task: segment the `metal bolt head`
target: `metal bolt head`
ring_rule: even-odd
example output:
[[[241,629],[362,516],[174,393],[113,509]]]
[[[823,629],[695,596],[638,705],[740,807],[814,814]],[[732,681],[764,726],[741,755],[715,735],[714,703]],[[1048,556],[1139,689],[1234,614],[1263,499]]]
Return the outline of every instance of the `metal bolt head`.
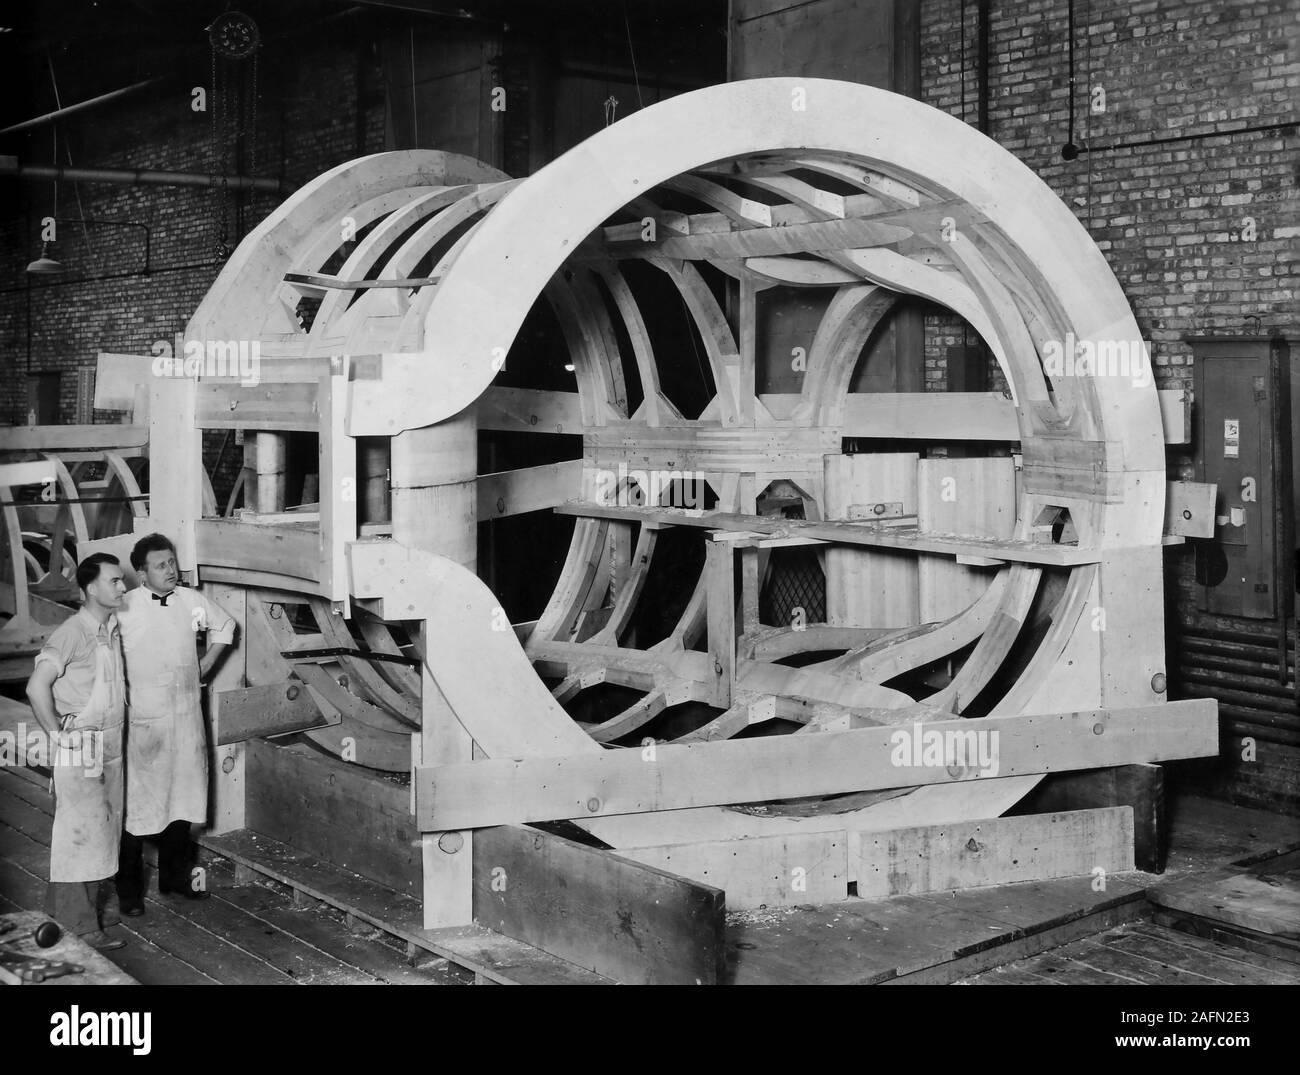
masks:
[[[1151,684],[1152,691],[1158,694],[1164,694],[1167,690],[1167,676],[1163,673],[1157,673],[1152,677]]]
[[[601,807],[601,801],[596,797],[592,797],[588,799],[586,806],[588,810],[593,813],[597,812]]]
[[[223,759],[221,766],[223,773],[230,774],[233,770],[235,766],[235,758],[232,756],[228,756]]]
[[[300,693],[297,685],[290,685],[286,690],[286,696],[288,700],[292,701],[296,700]]]
[[[1104,732],[1104,725],[1100,722],[1094,724],[1092,730],[1095,735],[1102,735]]]
[[[464,836],[459,832],[443,832],[438,839],[438,846],[440,850],[447,854],[455,854],[464,848]]]

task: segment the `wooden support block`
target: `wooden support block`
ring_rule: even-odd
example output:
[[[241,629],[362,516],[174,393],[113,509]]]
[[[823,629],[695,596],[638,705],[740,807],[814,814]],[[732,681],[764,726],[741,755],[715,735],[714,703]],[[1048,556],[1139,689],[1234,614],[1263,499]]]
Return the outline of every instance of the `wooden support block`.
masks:
[[[716,984],[724,965],[725,904],[723,891],[625,858],[534,829],[504,825],[475,832],[473,892],[476,922],[615,980],[631,984]]]
[[[848,864],[849,834],[843,831],[804,833],[637,848],[619,852],[627,857],[724,890],[729,911],[836,902],[847,898],[849,877]]]
[[[254,738],[278,735],[326,726],[332,722],[323,715],[304,685],[295,680],[287,683],[213,691],[211,696],[216,745],[222,746]]]
[[[475,833],[453,829],[425,832],[419,842],[422,866],[423,925],[427,929],[468,925],[473,921],[473,852]],[[483,764],[473,761],[473,740],[461,725],[430,672],[427,664],[422,664],[422,723],[420,739],[420,754],[423,764]],[[421,626],[422,647],[427,643],[427,627]]]
[[[522,759],[500,758],[417,770],[417,824],[422,831],[647,812],[929,784],[1215,755],[1219,752],[1216,701],[1203,699],[1110,710],[934,722],[924,724],[657,747],[652,763],[631,749]],[[984,773],[973,763],[975,744],[996,744],[994,761]],[[968,764],[962,766],[955,750],[960,744]],[[937,745],[927,764],[924,744]]]
[[[722,542],[707,542],[706,547],[705,575],[707,599],[707,628],[709,655],[711,662],[712,704],[725,709],[730,706],[736,671],[735,647],[736,629],[733,552],[730,546]]]
[[[1099,868],[1107,875],[1133,869],[1133,816],[1130,807],[1110,808],[958,822],[885,832],[865,832],[858,834],[856,854],[851,850],[849,867],[861,898],[873,899],[1093,874]]]
[[[212,808],[208,832],[215,835],[243,829],[246,823],[245,751],[242,743],[218,745],[214,695],[227,690],[242,688],[248,680],[249,637],[248,626],[249,590],[243,586],[205,585],[204,592],[233,618],[236,624],[235,644],[223,656],[216,668],[208,687],[208,713],[212,721],[211,750],[209,761],[212,784]]]
[[[1164,769],[1158,765],[1132,764],[1101,770],[1053,774],[1045,779],[1017,808],[1017,813],[1033,813],[1127,806],[1133,810],[1134,864],[1136,869],[1157,874],[1164,873],[1168,834],[1165,826]]]
[[[1213,538],[1215,530],[1215,505],[1217,494],[1217,485],[1210,483],[1170,481],[1167,485],[1164,534],[1186,537]]]
[[[761,626],[759,615],[760,592],[759,567],[759,547],[749,547],[740,550],[742,599],[742,609],[741,630],[746,633],[759,630]]]

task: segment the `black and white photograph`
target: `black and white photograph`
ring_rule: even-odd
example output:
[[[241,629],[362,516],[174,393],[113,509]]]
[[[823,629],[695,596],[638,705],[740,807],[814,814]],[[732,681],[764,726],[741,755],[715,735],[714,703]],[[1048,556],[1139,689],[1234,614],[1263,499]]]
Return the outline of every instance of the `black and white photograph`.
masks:
[[[249,985],[1010,985],[1027,1034],[1060,1051],[1073,1039],[1027,1012],[1074,1007],[1093,1056],[1247,1052],[1287,1032],[1263,1019],[1275,985],[1300,985],[1300,726],[1296,499],[1300,480],[1300,1],[1252,0],[19,0],[0,13],[0,930],[0,978],[34,1048],[96,1047],[172,1061],[163,1037],[237,1011],[255,1027],[273,1011],[391,1011],[395,1041],[420,1031],[414,1005],[345,990],[251,1000]],[[901,1028],[924,1008],[1006,1011],[994,993],[867,1002]],[[495,1004],[459,1001],[486,1028]]]

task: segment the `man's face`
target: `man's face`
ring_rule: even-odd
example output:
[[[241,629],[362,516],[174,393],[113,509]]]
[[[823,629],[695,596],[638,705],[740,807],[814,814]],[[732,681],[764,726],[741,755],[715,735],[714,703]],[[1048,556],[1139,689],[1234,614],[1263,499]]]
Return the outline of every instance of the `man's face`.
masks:
[[[175,588],[178,578],[177,564],[175,554],[171,549],[150,551],[147,555],[144,570],[145,581],[149,588],[160,594],[167,594]]]
[[[115,610],[121,606],[123,597],[126,591],[122,568],[118,565],[107,563],[101,563],[100,572],[96,580],[87,587],[87,596],[104,608]]]

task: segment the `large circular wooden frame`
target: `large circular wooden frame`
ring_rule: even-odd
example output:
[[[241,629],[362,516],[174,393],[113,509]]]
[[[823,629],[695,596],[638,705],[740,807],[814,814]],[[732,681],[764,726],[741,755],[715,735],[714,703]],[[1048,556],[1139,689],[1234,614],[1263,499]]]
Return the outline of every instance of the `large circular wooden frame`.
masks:
[[[1051,342],[1140,341],[1138,327],[1105,259],[1065,205],[1022,163],[968,126],[918,102],[869,87],[814,79],[771,79],[718,86],[672,98],[601,131],[527,180],[514,181],[476,162],[432,151],[383,154],[334,169],[296,194],[244,242],[190,324],[192,337],[257,339],[290,370],[340,354],[380,356],[381,376],[353,382],[346,430],[353,436],[391,436],[451,419],[484,394],[538,297],[550,301],[573,354],[584,437],[584,479],[571,495],[592,500],[595,473],[615,470],[633,444],[643,467],[688,458],[718,492],[720,510],[753,511],[753,493],[784,479],[804,492],[810,514],[821,510],[823,456],[839,452],[846,392],[863,344],[900,295],[920,296],[959,313],[986,341],[1011,385],[1025,459],[1053,459],[1053,449],[1069,445],[1074,466],[1102,475],[1106,495],[1087,495],[1064,478],[1069,468],[1048,466],[1019,492],[1015,538],[1028,541],[1043,513],[1067,508],[1080,547],[1104,550],[1160,545],[1164,507],[1164,452],[1156,388],[1130,376],[1046,377],[1041,359]],[[650,563],[656,531],[642,527],[630,557],[632,523],[581,517],[555,593],[527,641],[529,657],[563,683],[538,709],[481,717],[489,706],[453,707],[491,757],[581,751],[634,731],[667,705],[691,697],[705,606],[702,582],[670,637],[648,652],[618,646],[645,578],[625,565]],[[799,676],[783,675],[778,693],[873,712],[883,723],[962,710],[1001,668],[1039,592],[1042,570],[1027,562],[999,570],[986,596],[950,621],[888,636]],[[697,266],[702,261],[738,279],[751,293],[774,284],[836,288],[815,338],[798,400],[776,414],[759,402],[742,375],[749,323],[738,340]],[[621,266],[629,257],[646,261],[676,286],[699,332],[718,394],[699,417],[682,416],[663,393],[647,326]],[[1041,710],[1055,669],[1080,624],[1098,569],[1091,563],[1071,568],[1044,635],[994,714]],[[881,826],[1001,813],[1037,779],[1015,778],[928,787],[859,812]],[[642,687],[647,698],[589,734],[579,731],[555,701],[601,679]],[[974,644],[951,685],[919,706],[884,681]],[[406,281],[409,286],[316,289],[303,280],[337,256],[341,219],[364,235],[333,275],[344,280]],[[695,839],[761,832],[761,820],[723,811],[673,811]],[[660,817],[592,819],[587,827],[618,846],[671,839]],[[726,714],[694,739],[734,734],[752,718]],[[302,293],[324,296],[308,331],[293,316]],[[644,402],[629,415],[624,371],[635,368]],[[583,621],[612,597],[614,610],[595,627]],[[662,191],[699,211],[665,212]],[[623,362],[615,320],[634,353]],[[798,647],[775,642],[769,658]]]

